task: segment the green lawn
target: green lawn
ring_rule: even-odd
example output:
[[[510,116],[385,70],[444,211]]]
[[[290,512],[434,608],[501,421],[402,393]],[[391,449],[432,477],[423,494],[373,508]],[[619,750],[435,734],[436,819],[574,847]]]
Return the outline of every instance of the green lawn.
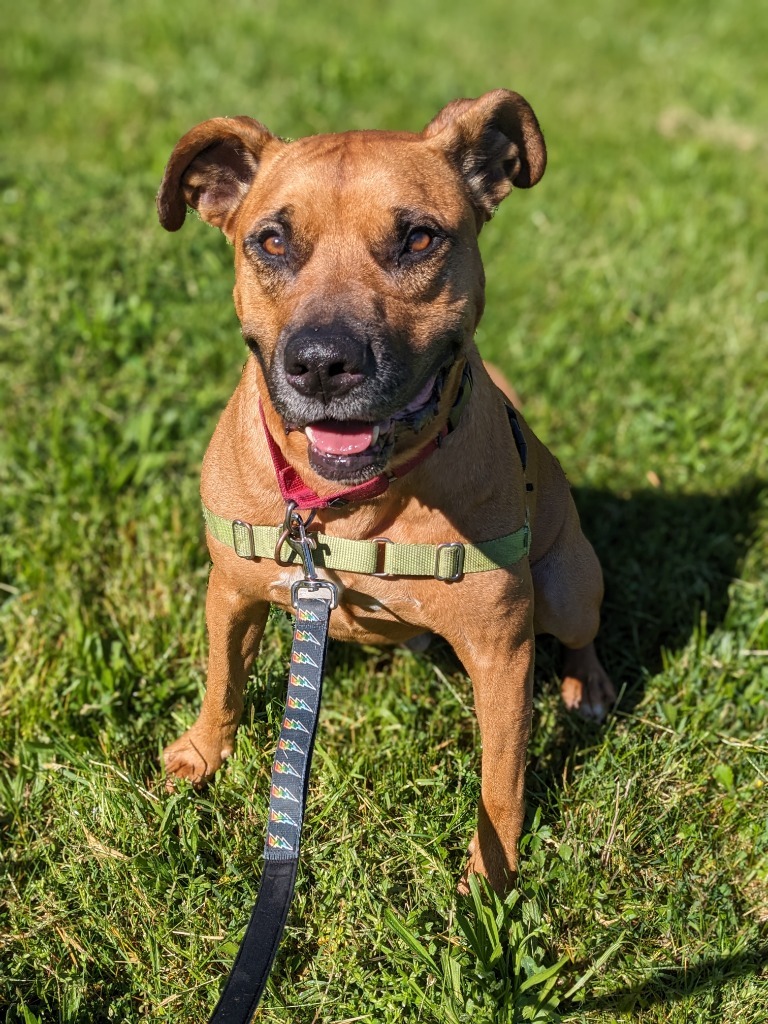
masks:
[[[158,752],[194,718],[204,683],[206,558],[197,494],[201,455],[246,356],[231,303],[231,252],[220,236],[192,217],[181,235],[168,236],[155,221],[154,195],[174,141],[205,116],[250,113],[284,136],[355,127],[420,128],[449,99],[503,85],[525,94],[541,118],[551,159],[541,186],[512,196],[483,234],[489,301],[478,343],[514,380],[530,423],[562,460],[606,573],[607,593],[600,651],[621,692],[619,710],[600,728],[569,718],[559,704],[554,646],[540,644],[520,889],[503,906],[487,896],[458,900],[453,890],[474,825],[479,752],[469,684],[450,652],[332,648],[296,903],[259,1020],[303,1024],[418,1021],[505,1024],[538,1014],[538,1021],[755,1024],[768,1021],[768,272],[768,6],[753,0],[611,0],[504,3],[236,0],[214,3],[6,1],[0,45],[4,123],[0,170],[0,1020],[28,1024],[207,1020],[257,892],[270,766],[279,718],[291,629],[275,615],[251,687],[236,754],[207,793],[164,794]],[[552,978],[524,988],[524,979],[552,965]]]

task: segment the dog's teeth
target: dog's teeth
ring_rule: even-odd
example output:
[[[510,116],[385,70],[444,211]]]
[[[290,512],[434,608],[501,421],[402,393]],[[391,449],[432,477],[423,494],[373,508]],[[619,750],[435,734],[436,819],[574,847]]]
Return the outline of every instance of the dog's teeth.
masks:
[[[305,426],[305,433],[310,443],[314,445],[315,441],[314,432],[311,426]]]
[[[380,427],[374,424],[372,434],[372,440],[371,445],[374,445],[378,441],[380,433]]]

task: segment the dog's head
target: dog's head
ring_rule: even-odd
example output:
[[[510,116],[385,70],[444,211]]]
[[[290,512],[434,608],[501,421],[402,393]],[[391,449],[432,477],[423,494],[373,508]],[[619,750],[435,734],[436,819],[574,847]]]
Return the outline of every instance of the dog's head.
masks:
[[[168,164],[158,197],[159,220],[170,231],[182,227],[187,206],[195,207],[203,219],[220,228],[235,247],[235,304],[245,338],[262,370],[261,399],[273,425],[280,423],[278,443],[296,431],[290,454],[308,458],[311,469],[326,479],[356,484],[406,460],[442,428],[459,384],[461,362],[483,312],[484,275],[477,243],[478,232],[513,186],[529,188],[541,178],[547,161],[544,143],[534,112],[518,94],[500,89],[473,100],[456,100],[444,108],[420,134],[362,131],[283,141],[250,117],[216,118],[199,124],[179,141]]]

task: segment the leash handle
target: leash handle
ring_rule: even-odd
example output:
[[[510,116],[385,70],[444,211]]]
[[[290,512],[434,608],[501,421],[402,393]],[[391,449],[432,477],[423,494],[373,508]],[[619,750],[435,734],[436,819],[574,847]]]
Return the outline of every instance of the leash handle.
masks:
[[[233,967],[218,1003],[210,1020],[210,1024],[246,1024],[252,1019],[264,990],[282,936],[293,894],[298,866],[298,857],[289,860],[265,862],[257,899]]]
[[[248,1024],[262,996],[285,926],[297,875],[301,834],[322,692],[323,671],[327,649],[330,612],[335,603],[323,591],[322,582],[300,581],[297,587],[296,616],[289,673],[286,707],[272,771],[264,867],[257,899],[231,972],[209,1024]]]

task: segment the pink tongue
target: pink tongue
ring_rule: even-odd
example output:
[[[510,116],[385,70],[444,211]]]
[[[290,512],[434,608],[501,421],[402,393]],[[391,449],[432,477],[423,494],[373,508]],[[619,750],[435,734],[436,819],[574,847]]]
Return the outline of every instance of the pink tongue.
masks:
[[[356,454],[368,449],[374,442],[374,430],[373,425],[352,421],[335,423],[331,421],[323,421],[306,427],[305,432],[311,444],[321,452],[334,455]]]

